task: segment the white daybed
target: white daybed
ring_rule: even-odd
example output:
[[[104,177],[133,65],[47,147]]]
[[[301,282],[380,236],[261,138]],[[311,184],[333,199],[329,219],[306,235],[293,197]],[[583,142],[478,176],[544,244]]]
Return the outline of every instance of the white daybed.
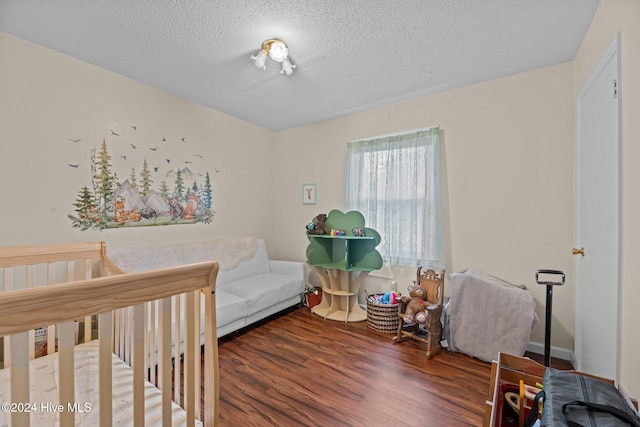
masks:
[[[253,237],[225,237],[198,242],[180,243],[138,247],[108,248],[107,256],[124,272],[137,272],[164,267],[187,264],[213,259],[218,260],[220,269],[216,283],[216,320],[218,338],[233,332],[285,309],[297,305],[304,290],[304,281],[305,267],[303,262],[276,260],[270,260],[264,240]]]

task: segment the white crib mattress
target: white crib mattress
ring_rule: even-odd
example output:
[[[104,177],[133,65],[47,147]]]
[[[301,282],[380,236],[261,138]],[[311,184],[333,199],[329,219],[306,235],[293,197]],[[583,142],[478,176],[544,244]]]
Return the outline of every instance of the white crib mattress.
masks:
[[[76,405],[80,410],[76,412],[76,426],[89,426],[98,425],[98,403],[97,399],[98,381],[98,340],[75,346],[75,375]],[[57,353],[30,361],[30,403],[36,410],[31,413],[31,426],[59,426],[58,414],[52,410],[47,410],[47,404],[56,405],[58,401],[57,394]],[[113,409],[113,426],[124,426],[133,424],[133,404],[132,387],[133,369],[113,354]],[[145,426],[161,426],[161,391],[145,380]],[[9,386],[10,369],[1,369],[0,374],[0,403],[11,403]],[[186,425],[186,412],[176,403],[172,401],[172,426]],[[10,426],[10,413],[6,412],[4,407],[0,414],[0,427]],[[196,426],[202,426],[200,422],[196,420]]]

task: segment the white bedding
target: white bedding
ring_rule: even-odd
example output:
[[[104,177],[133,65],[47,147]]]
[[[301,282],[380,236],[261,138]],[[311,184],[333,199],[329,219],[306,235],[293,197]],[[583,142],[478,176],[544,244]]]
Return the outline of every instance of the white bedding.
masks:
[[[98,425],[98,405],[97,401],[98,379],[98,340],[75,346],[75,386],[77,407],[88,410],[84,412],[76,412],[76,426],[89,426]],[[47,404],[57,405],[57,353],[30,361],[30,402],[37,411],[31,413],[31,426],[58,426],[58,418],[55,411],[47,409]],[[132,384],[133,370],[113,354],[113,425],[132,425],[133,409]],[[145,426],[161,426],[161,391],[145,380]],[[0,374],[0,403],[11,402],[9,391],[10,369],[1,369]],[[172,426],[186,425],[185,411],[172,401]],[[2,410],[0,414],[0,426],[10,426],[10,414]],[[200,422],[196,420],[196,426],[202,426]]]

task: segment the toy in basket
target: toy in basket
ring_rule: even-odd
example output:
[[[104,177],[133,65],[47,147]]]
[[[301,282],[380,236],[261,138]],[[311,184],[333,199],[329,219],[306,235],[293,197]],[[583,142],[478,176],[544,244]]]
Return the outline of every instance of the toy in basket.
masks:
[[[399,325],[398,306],[400,299],[400,295],[392,291],[384,293],[374,294],[370,295],[365,292],[367,303],[367,323],[368,327],[376,331],[391,334],[396,333]]]

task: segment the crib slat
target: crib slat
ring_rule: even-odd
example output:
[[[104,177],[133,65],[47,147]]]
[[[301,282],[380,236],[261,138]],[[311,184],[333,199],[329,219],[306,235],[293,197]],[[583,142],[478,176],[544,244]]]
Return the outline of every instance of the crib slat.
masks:
[[[10,390],[11,402],[17,403],[20,402],[30,402],[29,389],[29,359],[28,357],[29,335],[26,331],[9,336],[10,348],[10,363],[11,367],[10,376],[11,389]],[[28,411],[16,411],[11,413],[11,425],[29,427],[30,425],[30,416]]]
[[[3,281],[4,287],[3,291],[6,292],[13,290],[13,267],[5,267],[3,270]],[[4,367],[6,368],[10,367],[10,340],[3,338],[4,348],[3,361],[4,359]]]
[[[155,367],[157,364],[157,359],[155,350],[156,346],[156,323],[157,325],[156,307],[159,301],[151,301],[148,305],[149,312],[148,339],[148,343],[146,352],[148,360],[149,366],[148,366],[150,374],[149,380],[152,384],[156,384],[156,371]]]
[[[114,326],[117,314],[112,311],[108,311],[97,315],[98,340],[98,423],[99,427],[112,427],[113,407],[113,397],[112,374],[113,368],[112,359],[112,355],[115,350],[115,341],[116,329]],[[103,261],[99,266],[100,273],[98,277],[104,277],[110,275],[106,270]],[[105,248],[103,244],[101,248],[101,253],[104,254]]]
[[[66,274],[67,272],[67,282],[71,282],[75,281],[74,270],[74,261],[69,260],[68,262],[67,260]]]
[[[13,288],[13,268],[11,267],[6,267],[4,268],[3,269],[3,287],[2,291],[4,292],[11,291]]]
[[[194,292],[190,292],[185,295],[185,334],[184,357],[184,408],[186,411],[186,417],[187,427],[194,427],[195,415],[195,410],[194,389],[195,383],[194,368],[195,362],[194,345],[195,337],[193,332],[194,328],[195,320],[193,316],[194,311]],[[176,389],[181,388],[177,385]]]
[[[173,313],[174,325],[172,329],[174,339],[173,354],[174,366],[179,367],[180,359],[180,350],[181,328],[181,321],[180,317],[182,300],[181,295],[176,295],[172,297],[174,309]],[[174,387],[174,392],[173,401],[180,403],[180,387]],[[174,384],[180,384],[180,369],[174,369]]]
[[[47,354],[51,354],[55,353],[56,349],[56,329],[55,325],[49,325],[47,332]],[[55,283],[55,279],[56,269],[54,263],[47,263],[47,285],[51,285]]]
[[[144,312],[144,304],[139,304],[132,308],[133,315],[132,319],[133,323],[132,345],[133,391],[133,419],[134,425],[144,425],[145,419],[144,374],[144,335],[145,331]]]
[[[133,336],[127,332],[132,330],[133,326],[133,307],[128,307],[123,310],[124,315],[124,319],[125,329],[124,328],[125,339],[123,340],[124,346],[124,359],[131,367],[132,363],[132,349],[131,351]]]
[[[219,397],[218,360],[218,351],[216,331],[217,330],[215,306],[215,288],[202,290],[205,294],[205,318],[206,326],[205,339],[205,366],[204,379],[205,393],[204,400],[205,416],[204,420],[205,426],[218,426],[219,410],[218,401]],[[215,283],[215,275],[212,283]]]
[[[162,427],[171,427],[171,332],[171,297],[161,299],[158,309],[158,357],[159,361],[158,372],[158,384],[161,391]]]
[[[126,317],[127,309],[125,308],[116,311],[116,323],[117,327],[116,334],[116,354],[129,365],[130,363],[125,352],[126,331],[128,330],[126,322]]]
[[[113,317],[112,312],[106,312],[98,315],[98,323],[99,351],[98,355],[99,373],[99,427],[112,427],[112,350]]]
[[[201,405],[198,403],[201,402],[201,388],[202,386],[200,357],[201,357],[200,339],[201,323],[201,302],[200,291],[195,291],[194,319],[195,323],[193,332],[194,336],[194,349],[196,357],[196,362],[194,365],[194,376],[197,382],[197,383],[194,389],[194,402],[196,402],[196,418],[200,420],[202,415],[201,410]]]
[[[92,338],[92,316],[88,316],[84,318],[84,342],[89,342]],[[84,279],[90,279],[92,276],[93,261],[90,259],[85,259],[84,265],[85,267],[84,275]]]
[[[47,355],[56,353],[56,338],[57,334],[56,329],[56,325],[51,325],[47,327]]]
[[[75,424],[75,413],[68,411],[68,408],[75,403],[75,390],[74,347],[75,323],[71,321],[63,323],[58,326],[58,367],[59,403],[63,406],[64,410],[60,412],[60,427],[73,427]]]
[[[35,265],[31,264],[26,266],[26,289],[35,288]],[[35,331],[30,329],[29,334],[29,360],[33,360],[35,357]]]

